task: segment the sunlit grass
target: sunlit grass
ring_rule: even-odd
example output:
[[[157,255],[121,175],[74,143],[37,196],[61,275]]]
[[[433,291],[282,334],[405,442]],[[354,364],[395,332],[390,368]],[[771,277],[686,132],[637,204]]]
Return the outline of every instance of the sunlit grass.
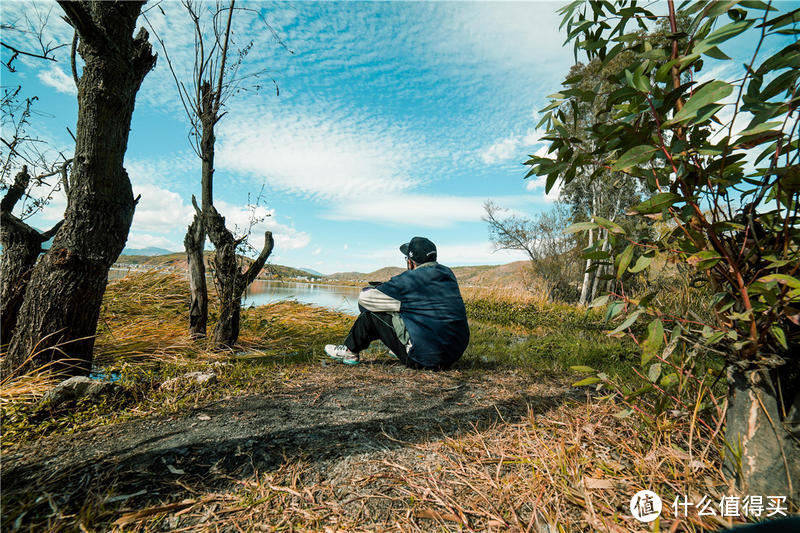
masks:
[[[369,476],[355,469],[340,487],[309,474],[303,461],[292,461],[275,470],[236,480],[238,488],[221,492],[201,490],[182,502],[122,513],[106,509],[104,500],[88,500],[74,519],[103,528],[115,520],[142,531],[160,531],[172,521],[192,530],[251,530],[256,523],[302,530],[496,530],[525,529],[559,531],[627,531],[633,527],[626,507],[635,489],[650,488],[668,498],[695,490],[701,482],[709,494],[718,495],[722,482],[717,445],[699,438],[689,439],[692,421],[662,413],[658,425],[645,427],[634,417],[619,419],[613,416],[622,406],[610,396],[533,406],[529,417],[456,436],[407,445],[414,460],[407,464],[366,458]],[[2,449],[10,450],[20,443],[155,414],[176,416],[217,399],[255,394],[271,395],[277,384],[319,379],[323,344],[342,341],[354,317],[292,301],[243,310],[238,349],[216,352],[205,339],[191,340],[188,335],[188,284],[182,276],[149,272],[133,274],[108,284],[98,329],[95,364],[98,371],[119,377],[122,393],[97,404],[83,403],[55,412],[37,410],[36,401],[53,383],[52,375],[40,374],[2,384]],[[529,292],[464,290],[471,330],[471,343],[454,370],[473,377],[488,373],[529,373],[536,379],[579,380],[568,368],[576,364],[627,377],[640,354],[632,340],[608,338],[602,312],[564,304],[551,304]],[[193,370],[214,371],[218,381],[210,387],[179,380],[175,387],[161,387],[165,381]],[[719,519],[684,520],[680,526],[689,531],[724,525]],[[391,510],[389,521],[370,517],[370,505]],[[368,358],[391,358],[377,342]],[[216,300],[212,290],[209,323],[213,328]]]

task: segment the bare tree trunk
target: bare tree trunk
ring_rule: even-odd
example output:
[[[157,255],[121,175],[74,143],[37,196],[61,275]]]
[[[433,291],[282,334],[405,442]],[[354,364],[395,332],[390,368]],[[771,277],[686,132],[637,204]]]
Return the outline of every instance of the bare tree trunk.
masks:
[[[204,254],[206,232],[202,215],[196,215],[187,230],[184,240],[189,270],[190,292],[190,323],[189,328],[190,336],[194,338],[205,337],[207,333],[208,301]],[[199,113],[202,128],[200,144],[201,165],[201,204],[203,213],[208,212],[213,205],[213,182],[215,151],[215,124],[218,119],[216,115],[214,97],[210,83],[204,81],[200,86],[201,97]]]
[[[64,223],[57,233],[52,246],[34,268],[19,314],[17,325],[3,367],[4,373],[17,373],[56,361],[55,370],[71,374],[87,373],[91,370],[94,336],[109,269],[124,247],[136,204],[123,162],[136,95],[143,79],[156,63],[144,28],[133,38],[133,32],[143,2],[61,2],[61,6],[80,37],[79,52],[86,62],[78,86],[79,109],[73,172]]]
[[[42,251],[42,244],[51,238],[61,226],[63,221],[44,233],[39,232],[12,214],[13,209],[28,187],[30,176],[27,171],[27,166],[23,166],[0,204],[0,243],[3,249],[2,259],[0,259],[0,345],[7,344],[12,337],[30,276],[39,255]]]
[[[236,249],[240,242],[234,239],[232,234],[225,226],[225,220],[212,205],[208,211],[203,213],[204,223],[210,239],[215,246],[216,252],[213,262],[214,268],[214,275],[220,302],[220,313],[212,335],[213,345],[223,348],[232,347],[238,339],[240,324],[241,297],[249,284],[253,281],[271,253],[274,244],[271,232],[265,232],[265,244],[259,256],[250,266],[246,272],[241,271],[236,255]],[[199,211],[195,203],[195,208]]]
[[[785,416],[778,397],[774,379],[764,369],[744,370],[734,364],[727,367],[729,388],[726,421],[726,444],[724,468],[728,477],[734,478],[743,492],[751,494],[784,495],[794,500],[796,506],[800,501],[800,447],[796,436],[792,436],[790,424],[792,417],[797,418],[798,396],[794,397],[794,405],[789,408],[789,416]]]
[[[207,287],[205,273],[204,250],[205,234],[201,216],[196,215],[188,228],[184,241],[187,257],[190,288],[189,333],[192,338],[200,338],[205,337],[207,332],[208,300]]]
[[[591,259],[587,259],[585,266],[585,273],[584,273],[579,302],[580,305],[584,305],[588,304],[589,288],[592,276],[590,271],[591,265]],[[591,247],[593,243],[593,236],[594,232],[591,228],[589,231],[589,237],[588,246]]]
[[[592,287],[591,296],[591,300],[594,300],[597,296],[597,294],[600,289],[600,284],[604,281],[600,278],[606,273],[607,265],[600,265],[595,272]],[[609,245],[607,238],[600,250],[608,251]],[[598,239],[603,238],[601,229],[598,229]]]

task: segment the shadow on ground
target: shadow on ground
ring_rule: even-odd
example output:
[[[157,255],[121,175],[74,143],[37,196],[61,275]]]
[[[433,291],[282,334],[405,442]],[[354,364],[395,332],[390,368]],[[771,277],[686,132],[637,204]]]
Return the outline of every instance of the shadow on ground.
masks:
[[[511,422],[555,408],[565,400],[586,398],[582,393],[558,383],[537,383],[535,376],[510,373],[468,377],[459,372],[416,372],[397,366],[365,365],[355,368],[319,367],[327,376],[321,381],[289,386],[268,396],[256,395],[226,399],[171,417],[148,417],[38,443],[22,445],[2,458],[2,529],[9,530],[22,512],[27,513],[23,523],[57,513],[76,513],[90,499],[105,501],[103,512],[176,501],[190,496],[187,487],[221,491],[257,472],[267,472],[297,459],[311,465],[323,480],[331,467],[353,455],[380,452],[458,435],[503,422]],[[107,502],[111,496],[141,494],[122,500]]]

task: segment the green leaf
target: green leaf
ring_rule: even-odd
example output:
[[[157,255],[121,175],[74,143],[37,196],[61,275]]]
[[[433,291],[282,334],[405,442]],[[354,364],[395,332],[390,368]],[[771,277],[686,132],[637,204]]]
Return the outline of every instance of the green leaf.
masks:
[[[655,363],[650,366],[648,373],[648,377],[650,381],[656,383],[661,374],[661,363]]]
[[[622,332],[633,324],[637,320],[642,311],[640,310],[636,310],[627,317],[618,327],[611,331],[608,335],[614,335],[618,334]]]
[[[573,370],[577,372],[588,373],[594,373],[597,371],[596,370],[590,367],[582,365],[578,365],[569,367]]]
[[[779,126],[783,123],[779,121],[772,121],[759,124],[753,127],[739,133],[739,136],[743,137],[745,136],[757,134],[771,129],[776,126]]]
[[[556,182],[558,177],[558,173],[553,173],[548,175],[546,179],[545,190],[546,193],[549,193],[555,183]]]
[[[593,229],[599,227],[597,223],[591,222],[579,222],[571,225],[564,229],[563,232],[565,234],[570,234],[588,230]]]
[[[715,59],[722,60],[730,60],[731,58],[725,54],[717,47],[712,47],[704,52],[704,54]]]
[[[629,209],[632,214],[648,214],[657,213],[677,202],[681,197],[675,193],[667,192],[659,193],[639,204]]]
[[[629,272],[633,273],[637,273],[642,271],[646,269],[650,264],[654,258],[651,256],[645,256],[643,255],[638,258],[634,266],[629,269]]]
[[[613,318],[623,310],[625,306],[624,302],[619,301],[615,301],[610,304],[605,315],[604,320],[607,321]]]
[[[616,418],[621,419],[626,418],[631,415],[634,411],[632,408],[625,408],[612,415]]]
[[[662,377],[660,383],[661,387],[665,389],[673,385],[678,382],[678,377],[677,373],[671,373]]]
[[[642,349],[641,364],[644,365],[655,355],[662,345],[664,333],[663,324],[660,319],[656,318],[648,324],[647,331],[647,336],[642,343]]]
[[[602,227],[606,228],[611,232],[617,234],[625,234],[625,231],[620,225],[602,217],[596,215],[592,217],[593,221]]]
[[[596,377],[589,377],[574,383],[570,386],[576,387],[581,386],[586,386],[593,385],[600,382],[601,380],[600,378]]]
[[[773,30],[789,24],[800,22],[800,9],[796,9],[792,11],[769,20],[764,23],[757,26],[759,28],[763,26],[766,26]]]
[[[590,303],[588,307],[590,308],[599,307],[605,305],[609,299],[611,295],[607,294],[596,298]]]
[[[758,281],[766,283],[770,282],[774,282],[783,283],[794,289],[800,289],[800,280],[788,275],[782,274],[769,274],[758,279]]]
[[[608,259],[610,256],[610,252],[602,250],[596,250],[588,252],[582,254],[582,258],[593,260],[599,260]]]
[[[730,95],[733,91],[732,85],[722,81],[714,80],[700,87],[690,98],[685,104],[683,108],[670,120],[663,123],[664,128],[665,127],[681,123],[696,118],[699,112],[704,108]]]
[[[703,53],[712,48],[734,37],[747,30],[756,21],[752,20],[743,20],[730,23],[714,31],[701,41],[696,43],[692,51],[694,53]]]
[[[616,171],[626,170],[632,167],[650,160],[658,148],[648,145],[641,145],[630,149],[626,152],[612,165],[611,170]]]
[[[709,269],[716,265],[723,257],[713,250],[705,250],[693,255],[687,259],[687,263],[688,263],[699,270],[704,270]]]
[[[773,324],[770,330],[771,333],[783,348],[784,350],[788,350],[788,345],[785,333],[777,324]]]
[[[616,277],[619,280],[625,272],[629,265],[632,259],[634,251],[634,247],[633,244],[629,244],[621,254],[620,253]]]
[[[742,0],[739,4],[740,6],[745,7],[750,9],[775,11],[777,8],[770,6],[764,2],[760,0]]]
[[[625,397],[625,400],[628,401],[652,390],[653,390],[653,386],[651,384],[647,384],[630,394]]]

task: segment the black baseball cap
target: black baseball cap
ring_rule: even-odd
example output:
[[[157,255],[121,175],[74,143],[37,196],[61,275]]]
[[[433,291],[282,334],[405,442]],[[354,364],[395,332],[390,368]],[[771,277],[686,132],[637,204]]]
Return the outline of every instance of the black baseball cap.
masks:
[[[422,264],[427,262],[436,261],[437,257],[437,252],[435,244],[427,238],[421,237],[414,237],[407,243],[400,246],[400,251],[407,257],[417,264]]]

